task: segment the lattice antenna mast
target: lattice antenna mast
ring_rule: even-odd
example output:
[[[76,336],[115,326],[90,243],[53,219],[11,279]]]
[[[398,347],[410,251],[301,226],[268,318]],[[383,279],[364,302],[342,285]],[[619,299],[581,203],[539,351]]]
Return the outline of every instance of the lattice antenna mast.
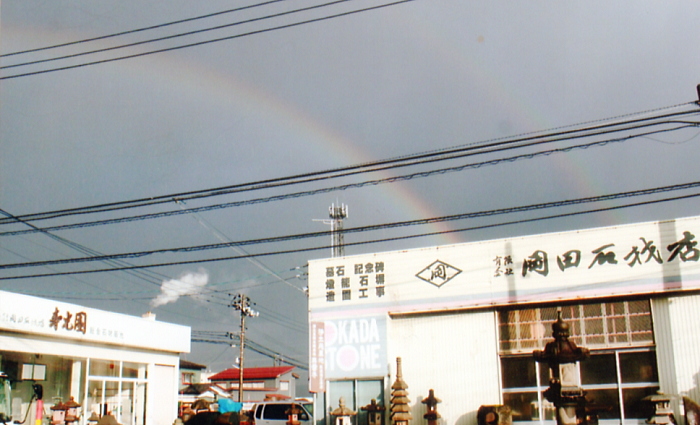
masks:
[[[344,242],[342,230],[343,228],[343,220],[348,217],[348,207],[342,203],[338,206],[334,203],[329,208],[329,220],[323,219],[313,220],[316,221],[321,221],[325,224],[329,224],[331,227],[331,257],[340,257],[344,255]]]
[[[329,208],[329,215],[331,223],[331,235],[332,257],[342,257],[344,254],[344,240],[342,231],[343,227],[343,219],[347,218],[347,206],[342,203],[339,207],[333,204]]]

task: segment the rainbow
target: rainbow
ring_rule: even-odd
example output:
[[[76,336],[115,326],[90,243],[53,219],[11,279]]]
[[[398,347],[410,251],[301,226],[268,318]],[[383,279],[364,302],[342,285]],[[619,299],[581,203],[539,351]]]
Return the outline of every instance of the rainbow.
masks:
[[[296,105],[287,102],[262,88],[244,82],[220,69],[208,68],[199,63],[183,60],[179,52],[174,52],[116,62],[91,67],[105,74],[114,74],[114,78],[132,79],[156,91],[179,90],[183,99],[202,99],[205,104],[226,106],[229,110],[233,105],[283,131],[289,139],[306,149],[316,150],[339,165],[369,162],[376,159],[365,152],[351,138],[328,125]],[[387,19],[403,20],[402,25],[410,25],[417,29],[415,33],[448,63],[469,74],[471,79],[478,82],[478,86],[484,99],[503,106],[509,117],[516,121],[517,127],[532,130],[548,128],[546,119],[523,100],[511,95],[517,91],[509,90],[505,77],[500,79],[497,71],[489,70],[472,60],[466,49],[467,44],[447,35],[427,20],[422,18],[410,7],[398,7],[387,13]],[[401,184],[379,185],[386,199],[397,211],[406,211],[407,219],[431,217],[440,215],[421,195],[409,189],[409,185]],[[550,158],[552,164],[565,174],[574,175],[583,194],[603,193],[595,188],[601,183],[590,184],[594,177],[587,173],[583,165],[575,162],[567,155],[558,155]],[[30,39],[42,32],[36,28],[19,28],[7,25],[6,30]],[[465,234],[449,233],[439,237],[441,244],[448,244],[465,242]],[[85,38],[85,34],[71,33],[69,37],[64,33],[59,37],[48,33],[40,39],[76,39]],[[449,225],[435,222],[427,232],[438,232],[449,230]],[[476,33],[473,42],[486,47],[489,41]]]

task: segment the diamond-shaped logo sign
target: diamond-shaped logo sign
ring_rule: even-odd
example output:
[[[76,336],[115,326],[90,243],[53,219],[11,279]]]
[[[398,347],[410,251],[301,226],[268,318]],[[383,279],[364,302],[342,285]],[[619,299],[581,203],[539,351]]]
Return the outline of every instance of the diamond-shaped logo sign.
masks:
[[[440,287],[459,274],[461,270],[439,260],[437,260],[425,268],[415,276],[438,287]]]

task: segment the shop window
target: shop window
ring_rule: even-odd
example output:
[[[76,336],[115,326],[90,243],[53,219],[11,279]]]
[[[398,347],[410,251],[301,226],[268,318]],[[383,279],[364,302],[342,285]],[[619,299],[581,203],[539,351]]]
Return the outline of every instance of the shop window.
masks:
[[[507,353],[531,352],[535,349],[542,349],[551,338],[551,324],[557,319],[557,310],[561,309],[563,319],[571,326],[571,340],[577,344],[591,349],[627,346],[649,346],[654,344],[651,316],[651,309],[649,300],[637,300],[603,303],[509,310],[499,312],[499,326],[500,352]]]
[[[609,384],[617,382],[617,376],[615,358],[615,354],[597,354],[580,363],[581,377],[581,385]]]
[[[93,376],[108,377],[118,377],[120,374],[120,362],[116,361],[90,360],[89,375]]]
[[[34,384],[40,385],[43,399],[48,408],[59,401],[66,402],[73,396],[80,403],[84,395],[84,389],[80,383],[84,373],[84,360],[50,355],[40,355],[14,352],[0,351],[0,370],[6,372],[12,384],[12,415],[14,419],[23,418],[29,413],[26,422],[31,424],[36,419],[32,417],[35,412],[29,408],[36,390]]]
[[[141,364],[129,362],[122,362],[122,372],[121,376],[125,378],[145,378],[145,368]]]
[[[653,351],[634,351],[616,350],[611,353],[607,352],[601,353],[592,352],[591,357],[579,363],[579,370],[581,385],[585,392],[587,400],[602,408],[599,416],[601,420],[610,419],[614,420],[627,419],[643,420],[649,417],[650,413],[648,405],[641,400],[648,395],[654,394],[659,388],[655,354]],[[532,356],[501,357],[502,381],[504,403],[510,406],[515,413],[513,421],[531,421],[554,420],[554,406],[542,397],[541,393],[548,388],[549,371],[546,365],[535,362]]]
[[[193,383],[194,375],[194,373],[190,372],[183,372],[181,375],[182,379],[181,380],[181,384],[188,385]]]
[[[89,359],[89,373],[87,377],[88,401],[88,414],[95,413],[98,417],[107,414],[113,415],[121,425],[143,425],[145,421],[146,369],[146,365],[135,363]]]
[[[599,414],[600,421],[643,423],[650,415],[648,403],[641,402],[643,398],[659,390],[657,363],[654,349],[650,305],[648,300],[566,306],[561,308],[563,318],[571,327],[571,340],[591,350],[590,358],[579,363],[577,369],[587,400],[602,408]],[[542,393],[549,385],[549,371],[547,365],[534,362],[532,350],[541,350],[547,342],[552,341],[551,325],[556,319],[557,307],[546,307],[499,312],[499,329],[503,401],[514,410],[513,421],[555,421],[554,406],[542,397]]]
[[[324,404],[318,411],[329,412],[339,407],[339,400],[342,396],[345,401],[345,405],[357,413],[352,419],[354,425],[363,425],[368,423],[367,412],[360,408],[370,404],[372,399],[376,400],[378,404],[384,404],[384,384],[383,380],[343,380],[341,381],[331,381],[325,394]],[[333,425],[332,419],[329,414],[325,419],[326,424]],[[317,423],[322,424],[324,418],[317,418]]]

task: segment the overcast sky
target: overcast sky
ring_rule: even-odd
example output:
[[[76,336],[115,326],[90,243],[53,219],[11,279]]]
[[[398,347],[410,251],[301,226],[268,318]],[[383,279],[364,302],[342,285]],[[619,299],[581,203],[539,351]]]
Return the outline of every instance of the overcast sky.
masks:
[[[0,208],[10,214],[22,215],[215,188],[305,173],[546,130],[622,116],[626,119],[698,108],[696,86],[700,81],[700,2],[594,1],[582,2],[417,0],[298,25],[291,25],[385,4],[377,0],[354,0],[292,14],[296,9],[325,4],[318,0],[287,0],[152,30],[19,55],[7,54],[123,32],[261,3],[253,1],[20,1],[3,1],[0,14],[0,92]],[[347,228],[580,198],[699,181],[697,127],[596,147],[409,180],[149,220],[40,233],[0,237],[0,264],[83,257],[87,248],[106,255],[324,231],[331,203],[345,203],[349,209]],[[0,280],[0,288],[133,315],[152,310],[160,320],[192,326],[193,331],[237,331],[238,315],[230,306],[231,294],[246,293],[261,316],[249,319],[248,336],[258,344],[307,364],[306,280],[296,277],[309,259],[330,256],[328,249],[238,260],[175,265],[132,271]],[[348,255],[697,215],[699,202],[693,199],[509,226],[368,245],[347,246]],[[338,179],[121,211],[31,222],[44,227],[242,201],[361,182],[523,153],[515,152]],[[327,245],[327,238],[180,254],[162,254],[124,260],[133,265],[188,261]],[[522,215],[346,235],[346,243],[453,229],[572,211],[559,209]],[[186,358],[218,370],[233,366],[238,351],[226,345],[196,344]],[[11,65],[108,48],[247,20],[252,21],[198,34],[87,55],[17,67]],[[107,268],[126,264],[90,263],[0,270],[0,277]],[[201,42],[197,46],[119,60],[112,59]],[[246,366],[270,366],[270,358],[249,354]],[[7,77],[98,61],[107,62],[12,78]],[[4,224],[0,232],[30,229],[24,224]]]

